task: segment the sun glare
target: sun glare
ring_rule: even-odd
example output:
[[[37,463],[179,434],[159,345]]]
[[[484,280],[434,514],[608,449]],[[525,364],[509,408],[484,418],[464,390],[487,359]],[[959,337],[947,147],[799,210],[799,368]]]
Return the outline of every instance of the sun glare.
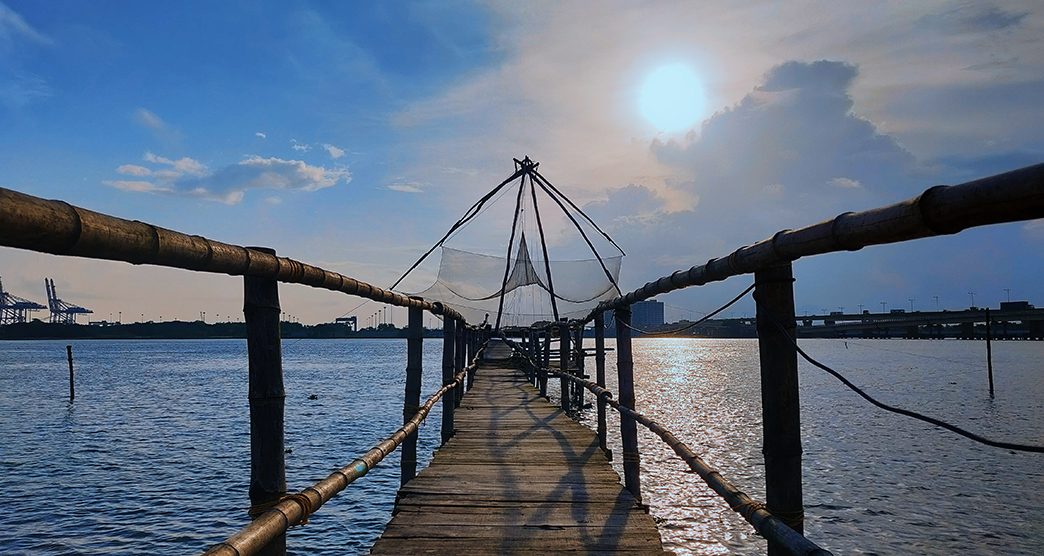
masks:
[[[690,67],[679,63],[659,67],[647,76],[642,86],[639,99],[640,112],[660,132],[677,132],[689,130],[701,118],[704,108],[705,100],[702,86],[698,77]]]

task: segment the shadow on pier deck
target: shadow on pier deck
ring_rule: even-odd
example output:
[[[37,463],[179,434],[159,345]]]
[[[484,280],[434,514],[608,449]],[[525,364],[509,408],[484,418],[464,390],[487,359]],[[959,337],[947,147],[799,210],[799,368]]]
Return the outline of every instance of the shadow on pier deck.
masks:
[[[494,339],[487,348],[472,389],[468,391],[456,413],[455,434],[435,455],[431,465],[400,490],[393,519],[372,549],[373,554],[459,553],[466,554],[545,553],[571,552],[663,554],[661,540],[653,520],[623,486],[599,446],[598,440],[592,430],[582,426],[544,400],[510,359],[511,347]]]

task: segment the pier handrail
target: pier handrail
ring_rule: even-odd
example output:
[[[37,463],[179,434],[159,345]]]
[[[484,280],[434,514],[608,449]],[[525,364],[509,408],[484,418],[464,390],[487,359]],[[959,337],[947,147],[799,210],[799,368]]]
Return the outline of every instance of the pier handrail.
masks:
[[[543,367],[513,341],[502,335],[502,340],[510,344],[515,352],[523,356],[533,366],[541,369],[548,374],[579,384],[622,414],[626,414],[658,436],[703,479],[710,488],[729,504],[730,508],[740,515],[768,540],[780,543],[790,554],[802,556],[828,556],[832,554],[794,530],[767,510],[765,504],[754,499],[734,485],[717,470],[709,465],[689,447],[663,426],[652,419],[616,401],[612,392],[596,383],[569,373]]]
[[[289,258],[277,256],[258,249],[220,242],[197,235],[191,235],[134,220],[128,220],[92,211],[57,200],[47,200],[0,187],[0,245],[54,254],[120,261],[136,264],[148,264],[196,271],[273,279],[285,283],[295,283],[345,293],[396,306],[421,308],[434,314],[464,320],[458,312],[439,303],[403,295],[348,276]]]
[[[705,264],[677,271],[620,296],[602,302],[580,321],[591,322],[597,314],[680,289],[722,280],[807,256],[843,251],[855,251],[867,246],[892,243],[927,237],[952,234],[976,226],[1044,218],[1044,164],[1039,164],[953,186],[939,185],[927,189],[918,196],[890,205],[859,212],[845,212],[832,219],[795,230],[781,230],[770,238],[737,249],[727,256],[711,259]]]
[[[209,548],[203,555],[210,556],[248,556],[259,552],[274,539],[286,533],[290,527],[306,523],[310,515],[356,480],[366,474],[403,443],[406,438],[417,431],[434,405],[448,393],[461,386],[481,358],[484,349],[480,349],[474,361],[467,367],[454,375],[453,381],[442,386],[424,404],[420,405],[412,419],[390,436],[344,467],[334,471],[326,478],[294,494],[290,494],[257,516],[239,531],[220,543]]]

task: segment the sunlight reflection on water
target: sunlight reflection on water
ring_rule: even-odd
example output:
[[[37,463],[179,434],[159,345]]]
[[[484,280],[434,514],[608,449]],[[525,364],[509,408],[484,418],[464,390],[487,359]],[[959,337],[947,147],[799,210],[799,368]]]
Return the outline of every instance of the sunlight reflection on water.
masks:
[[[0,514],[0,554],[117,554],[194,552],[220,540],[246,523],[248,460],[245,341],[206,341],[76,341],[77,402],[66,402],[65,342],[0,342],[0,487],[6,511]],[[807,533],[834,553],[1044,554],[1044,523],[1039,515],[1044,489],[1041,456],[986,448],[911,420],[877,411],[819,370],[800,367]],[[849,341],[807,340],[806,348],[888,403],[918,409],[998,439],[1044,444],[1044,387],[1039,366],[1044,357],[1043,343],[999,342],[994,345],[997,399],[986,396],[981,342]],[[402,340],[300,341],[285,344],[287,466],[289,488],[301,489],[362,453],[401,424],[405,344]],[[764,499],[757,347],[754,340],[638,339],[634,351],[638,408],[669,428],[754,498]],[[666,548],[681,554],[761,554],[765,543],[657,438],[639,427],[645,499],[659,523]],[[323,508],[306,527],[292,530],[289,545],[294,552],[313,554],[365,553],[389,520],[398,482],[397,452]],[[436,390],[440,375],[440,341],[425,341],[424,395]],[[418,456],[424,466],[438,442],[439,404],[421,431]],[[618,423],[610,412],[610,443],[619,458]],[[610,389],[615,390],[615,352],[607,357]]]

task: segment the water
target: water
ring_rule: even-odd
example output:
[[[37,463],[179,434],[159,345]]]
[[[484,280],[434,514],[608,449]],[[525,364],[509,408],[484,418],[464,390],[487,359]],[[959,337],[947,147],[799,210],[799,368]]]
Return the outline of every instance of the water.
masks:
[[[0,342],[0,501],[0,554],[117,554],[198,552],[236,530],[247,521],[248,438],[245,342],[238,340],[195,341],[73,341],[77,371],[77,401],[68,404],[64,342]],[[876,410],[821,371],[801,365],[806,534],[836,553],[1044,554],[1044,520],[1039,514],[1044,498],[1044,456],[988,448],[912,420]],[[877,340],[804,340],[804,347],[886,402],[936,415],[993,438],[1044,444],[1044,343],[995,342],[996,400],[988,400],[982,342]],[[405,347],[403,340],[302,340],[285,342],[287,475],[291,490],[303,488],[371,447],[400,425]],[[638,407],[672,430],[727,477],[756,498],[764,499],[756,341],[750,340],[639,339],[634,347]],[[765,543],[660,441],[640,428],[644,492],[667,548],[681,554],[761,554]],[[398,476],[398,451],[320,510],[307,526],[290,531],[289,548],[299,554],[365,553],[390,517]],[[440,341],[426,341],[423,392],[434,392],[440,375]],[[438,442],[438,405],[421,431],[418,451],[423,467]],[[619,455],[616,420],[610,420],[611,444]],[[608,374],[612,385],[614,354],[610,353]]]

